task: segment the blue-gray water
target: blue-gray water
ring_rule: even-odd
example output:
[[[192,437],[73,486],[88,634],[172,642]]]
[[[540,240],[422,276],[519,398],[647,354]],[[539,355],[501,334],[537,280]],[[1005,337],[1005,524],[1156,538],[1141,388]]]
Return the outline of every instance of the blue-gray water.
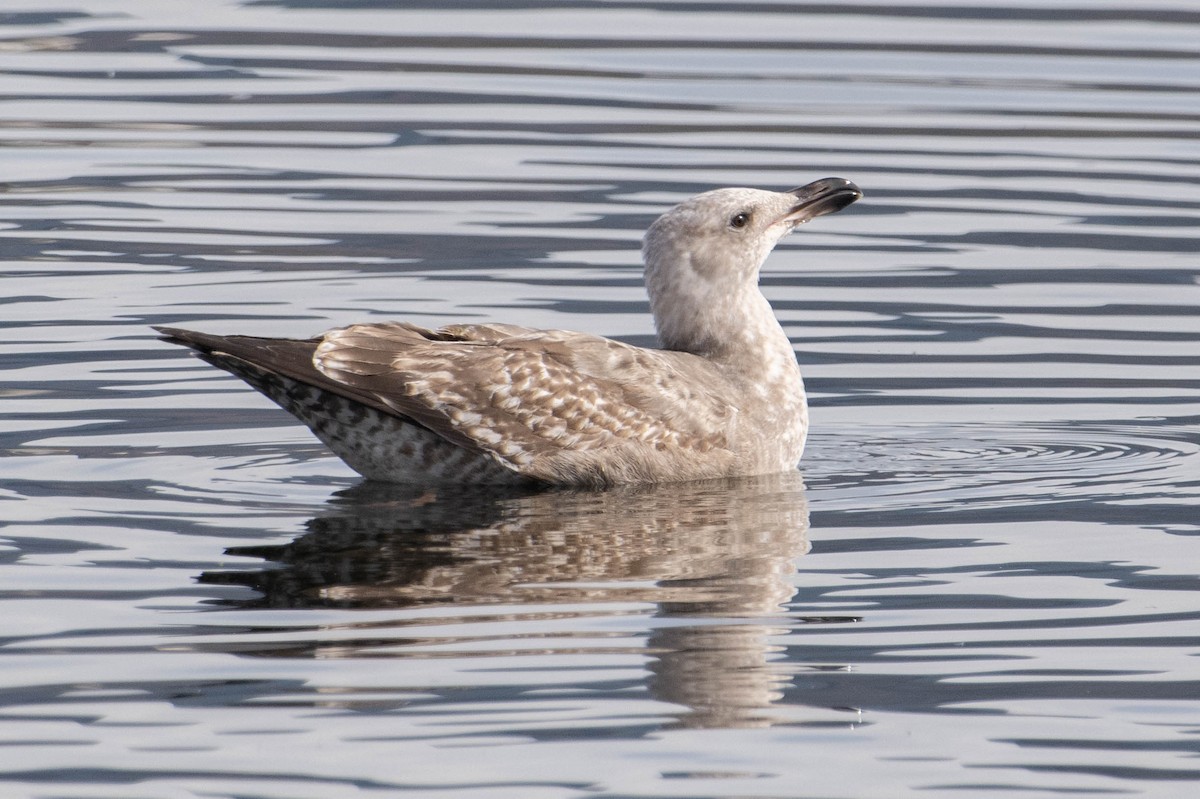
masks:
[[[529,2],[525,3],[7,1],[0,8],[0,766],[3,797],[417,797],[549,799],[592,797],[1185,797],[1200,775],[1200,4],[1180,0],[890,3]],[[649,344],[652,329],[637,267],[640,231],[675,200],[723,184],[785,189],[829,174],[854,179],[867,198],[785,240],[763,278],[808,378],[814,426],[801,474],[723,484],[564,494],[405,491],[363,485],[300,426],[240,383],[154,339],[148,325],[170,323],[213,331],[296,336],[363,319],[491,320],[580,329]]]

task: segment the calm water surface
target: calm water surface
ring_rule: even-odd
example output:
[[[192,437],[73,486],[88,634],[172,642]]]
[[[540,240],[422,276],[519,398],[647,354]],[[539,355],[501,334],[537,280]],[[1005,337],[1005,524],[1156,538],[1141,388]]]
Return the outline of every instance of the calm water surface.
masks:
[[[11,0],[0,7],[0,287],[0,793],[7,797],[827,797],[1192,796],[1200,770],[1200,9],[1195,1],[884,4],[651,2],[537,3],[67,1],[53,6]],[[636,250],[645,225],[681,197],[724,184],[782,189],[830,174],[854,179],[868,197],[783,242],[763,279],[809,378],[815,425],[801,473],[754,480],[594,493],[430,492],[364,485],[287,416],[238,382],[153,339],[151,323],[270,335],[304,335],[361,319],[512,321],[652,341]]]

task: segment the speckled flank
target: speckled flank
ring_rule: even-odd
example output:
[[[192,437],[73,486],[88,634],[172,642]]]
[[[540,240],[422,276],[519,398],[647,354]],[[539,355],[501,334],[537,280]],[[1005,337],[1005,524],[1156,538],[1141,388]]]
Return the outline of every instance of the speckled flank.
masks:
[[[382,412],[358,402],[266,370],[241,359],[217,353],[205,355],[210,362],[240,377],[308,426],[318,438],[355,471],[368,478],[391,482],[456,482],[501,484],[522,482],[521,476],[490,457],[452,444],[411,421]]]

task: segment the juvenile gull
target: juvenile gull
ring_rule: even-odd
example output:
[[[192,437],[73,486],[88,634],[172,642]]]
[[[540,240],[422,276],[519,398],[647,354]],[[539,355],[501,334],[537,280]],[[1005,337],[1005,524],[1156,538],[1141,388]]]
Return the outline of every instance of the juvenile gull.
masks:
[[[808,423],[804,386],[792,346],[758,287],[759,268],[780,238],[808,220],[840,210],[862,196],[853,182],[829,177],[785,193],[731,187],[700,194],[671,209],[652,224],[644,239],[645,281],[661,349],[646,349],[588,334],[499,324],[453,325],[432,331],[404,322],[351,325],[308,340],[213,335],[173,328],[157,328],[165,340],[194,348],[207,362],[233,373],[297,417],[354,470],[370,479],[394,482],[532,483],[600,487],[622,483],[690,480],[780,472],[796,467],[803,451]]]

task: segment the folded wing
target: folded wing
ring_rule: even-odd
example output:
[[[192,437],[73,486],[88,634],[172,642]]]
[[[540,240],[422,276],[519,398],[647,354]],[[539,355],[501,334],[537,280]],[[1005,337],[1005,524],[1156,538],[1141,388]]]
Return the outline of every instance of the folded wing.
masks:
[[[704,452],[707,473],[696,476],[715,476],[722,470],[735,408],[724,398],[728,391],[723,379],[708,363],[687,354],[640,349],[611,340],[579,333],[537,330],[507,325],[457,325],[433,331],[402,323],[357,325],[329,332],[317,345],[312,361],[320,375],[351,397],[370,397],[375,408],[382,405],[462,447],[486,453],[509,468],[532,478],[559,481],[577,471],[624,470],[621,479],[636,475],[649,462],[676,461],[686,471],[693,454]],[[608,482],[614,475],[596,475],[581,482]]]

